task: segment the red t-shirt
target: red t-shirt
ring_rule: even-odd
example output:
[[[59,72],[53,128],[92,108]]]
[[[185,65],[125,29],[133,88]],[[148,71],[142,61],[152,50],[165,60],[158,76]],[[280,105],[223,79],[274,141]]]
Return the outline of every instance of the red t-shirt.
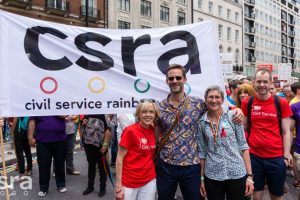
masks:
[[[143,186],[156,177],[155,168],[154,161],[153,163],[153,158],[155,150],[155,136],[153,128],[147,129],[143,128],[139,123],[134,123],[136,124],[131,125],[124,129],[123,134],[122,132],[121,140],[119,145],[127,149],[128,151],[124,158],[123,162],[122,177],[122,183],[125,187],[132,188],[137,188]]]
[[[255,95],[253,102],[251,110],[251,129],[250,136],[248,139],[248,143],[250,147],[250,153],[259,156],[263,158],[271,158],[276,157],[283,156],[283,146],[282,137],[280,134],[280,128],[278,122],[278,118],[273,96],[266,100],[259,100]],[[291,116],[292,114],[291,110],[288,103],[284,98],[280,98],[280,102],[282,115],[281,118],[283,119]],[[242,110],[245,116],[247,116],[247,108],[249,97],[242,102]]]

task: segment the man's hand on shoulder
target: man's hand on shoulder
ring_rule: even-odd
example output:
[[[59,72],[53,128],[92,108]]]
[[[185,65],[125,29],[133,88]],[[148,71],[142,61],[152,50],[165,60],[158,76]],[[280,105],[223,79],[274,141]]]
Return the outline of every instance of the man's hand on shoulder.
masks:
[[[235,123],[241,123],[239,124],[243,123],[244,114],[243,113],[241,109],[239,108],[237,108],[233,110],[233,116],[232,121]]]

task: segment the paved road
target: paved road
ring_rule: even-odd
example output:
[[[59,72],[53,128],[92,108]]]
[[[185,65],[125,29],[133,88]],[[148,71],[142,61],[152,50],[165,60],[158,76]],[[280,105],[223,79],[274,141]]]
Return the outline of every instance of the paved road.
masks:
[[[34,165],[33,170],[32,185],[32,189],[23,190],[19,188],[23,184],[23,186],[28,187],[28,181],[21,183],[14,183],[14,189],[9,191],[14,194],[9,198],[12,200],[39,200],[43,199],[48,200],[94,200],[96,199],[111,200],[115,199],[112,186],[108,180],[107,185],[107,193],[103,198],[99,198],[97,194],[99,189],[97,184],[95,187],[95,191],[87,196],[82,195],[83,190],[87,187],[87,163],[84,151],[80,150],[77,150],[77,153],[74,155],[75,165],[79,171],[80,169],[81,175],[79,176],[72,176],[68,175],[66,176],[67,182],[67,187],[68,191],[64,194],[57,192],[54,177],[51,177],[49,192],[46,196],[42,198],[37,196],[39,190],[38,181],[38,175],[37,164]],[[284,195],[284,200],[297,200],[297,196],[300,191],[293,188],[292,183],[292,178],[287,176],[288,193]],[[3,200],[5,199],[4,191],[0,188],[0,199]],[[15,172],[10,172],[7,176],[15,176],[18,174]],[[266,191],[264,200],[270,200],[269,196]],[[179,200],[183,199],[182,198],[179,192],[178,199]],[[2,180],[4,179],[0,179],[0,186],[3,186]],[[96,183],[98,183],[98,176],[97,179]]]

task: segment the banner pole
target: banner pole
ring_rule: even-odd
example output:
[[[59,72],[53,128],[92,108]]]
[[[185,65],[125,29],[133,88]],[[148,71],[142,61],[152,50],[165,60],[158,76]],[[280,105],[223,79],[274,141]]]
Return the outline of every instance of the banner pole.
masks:
[[[9,200],[10,199],[9,194],[7,180],[6,170],[5,157],[4,151],[3,136],[2,128],[0,128],[0,138],[1,148],[2,162],[3,170],[3,174],[5,178],[5,186],[6,200]]]

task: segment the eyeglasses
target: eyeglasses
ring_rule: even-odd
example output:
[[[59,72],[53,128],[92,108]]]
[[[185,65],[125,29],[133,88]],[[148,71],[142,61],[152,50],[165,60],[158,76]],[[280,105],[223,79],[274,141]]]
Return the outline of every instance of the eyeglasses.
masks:
[[[152,103],[156,103],[156,100],[152,99],[141,99],[140,102],[141,103],[147,102]]]
[[[176,76],[174,77],[168,77],[166,78],[170,81],[174,81],[175,78],[178,82],[179,81],[183,79],[183,77],[181,76]]]

